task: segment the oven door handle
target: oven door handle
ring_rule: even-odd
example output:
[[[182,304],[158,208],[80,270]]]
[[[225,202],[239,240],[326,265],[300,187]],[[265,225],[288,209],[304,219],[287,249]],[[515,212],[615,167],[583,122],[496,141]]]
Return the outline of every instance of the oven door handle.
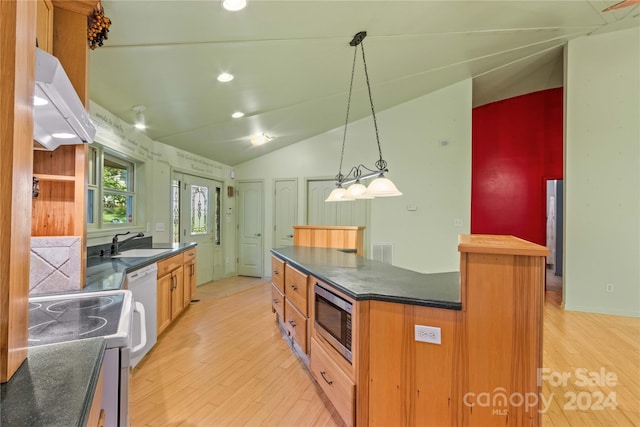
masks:
[[[139,313],[140,321],[140,334],[141,340],[140,344],[132,348],[131,352],[131,356],[135,356],[139,352],[144,349],[147,342],[146,331],[145,309],[142,303],[136,301],[134,305],[134,312]]]

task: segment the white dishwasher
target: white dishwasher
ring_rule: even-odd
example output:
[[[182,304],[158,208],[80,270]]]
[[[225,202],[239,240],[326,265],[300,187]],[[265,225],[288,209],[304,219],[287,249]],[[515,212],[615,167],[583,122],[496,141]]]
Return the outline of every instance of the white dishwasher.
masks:
[[[131,353],[130,362],[131,368],[135,367],[157,342],[157,264],[155,263],[136,270],[127,275],[127,287],[132,292],[134,301],[139,302],[144,306],[145,323],[141,323],[139,319],[134,318],[132,336],[132,348],[134,348],[142,342],[146,335],[146,345],[141,349]],[[141,330],[141,324],[146,326],[144,331]],[[134,316],[139,316],[139,313],[134,313]]]

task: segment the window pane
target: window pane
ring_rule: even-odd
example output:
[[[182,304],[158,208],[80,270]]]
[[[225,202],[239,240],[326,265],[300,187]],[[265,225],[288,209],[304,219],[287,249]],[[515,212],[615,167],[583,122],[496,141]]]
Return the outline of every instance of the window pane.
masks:
[[[96,149],[90,146],[88,154],[88,185],[97,185],[97,163],[98,153]]]
[[[110,223],[116,224],[121,223],[133,223],[133,197],[130,195],[126,195],[105,191],[103,199],[103,221],[105,224]]]
[[[103,179],[103,184],[105,188],[109,188],[117,190],[132,191],[133,189],[130,170],[132,169],[131,165],[125,162],[121,162],[105,156],[104,160]]]
[[[207,227],[208,205],[208,188],[203,186],[191,185],[191,234],[206,234],[208,231]]]
[[[95,192],[94,189],[88,189],[87,202],[87,218],[88,224],[93,224],[94,222],[94,196]]]
[[[172,180],[171,190],[172,192],[172,225],[173,243],[180,243],[180,182],[177,180]]]

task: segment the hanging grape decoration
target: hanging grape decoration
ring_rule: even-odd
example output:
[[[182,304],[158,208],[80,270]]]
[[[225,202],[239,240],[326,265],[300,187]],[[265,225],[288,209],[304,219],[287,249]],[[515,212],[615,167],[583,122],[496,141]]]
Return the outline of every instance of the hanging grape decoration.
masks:
[[[98,5],[94,10],[93,15],[88,17],[88,25],[87,36],[90,50],[94,50],[98,47],[103,46],[103,41],[108,39],[107,35],[112,21],[104,15],[104,10],[99,2]]]

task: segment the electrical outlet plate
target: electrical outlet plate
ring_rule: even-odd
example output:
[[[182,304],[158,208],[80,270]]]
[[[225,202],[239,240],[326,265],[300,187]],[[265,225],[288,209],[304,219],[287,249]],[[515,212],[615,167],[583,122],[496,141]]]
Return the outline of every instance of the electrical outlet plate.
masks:
[[[418,341],[431,343],[436,344],[441,344],[441,328],[428,326],[419,325],[415,325],[415,340]]]

